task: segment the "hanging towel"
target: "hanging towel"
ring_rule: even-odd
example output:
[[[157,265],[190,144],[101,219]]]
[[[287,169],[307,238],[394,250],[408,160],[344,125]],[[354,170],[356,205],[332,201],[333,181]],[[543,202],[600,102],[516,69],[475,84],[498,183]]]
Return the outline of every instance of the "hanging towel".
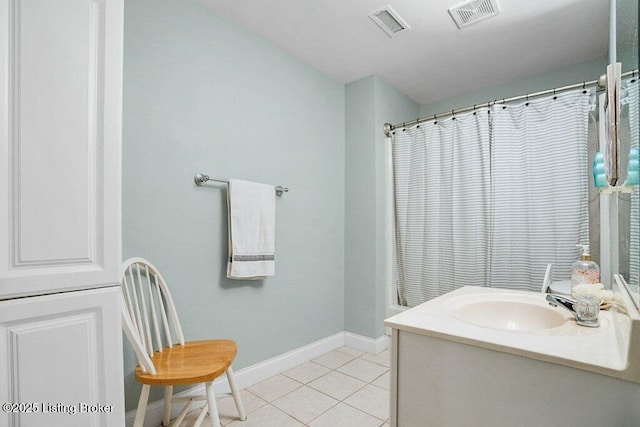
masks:
[[[275,269],[274,255],[275,243],[275,188],[271,185],[263,184],[231,179],[228,186],[228,217],[229,259],[227,273],[227,278],[243,280],[257,280],[274,275]]]

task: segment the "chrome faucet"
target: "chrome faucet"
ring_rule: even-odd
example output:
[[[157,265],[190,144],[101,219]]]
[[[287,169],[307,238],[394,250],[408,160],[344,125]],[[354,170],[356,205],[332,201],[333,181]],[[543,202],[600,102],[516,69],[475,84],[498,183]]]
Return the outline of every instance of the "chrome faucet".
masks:
[[[576,301],[566,297],[560,295],[554,294],[547,294],[546,299],[550,305],[556,307],[560,305],[564,307],[569,310],[575,317],[576,313],[573,307]]]
[[[574,316],[578,325],[590,327],[599,327],[599,321],[596,313],[595,320],[593,317],[589,318],[585,318],[578,313],[576,311],[575,307],[576,301],[570,298],[561,295],[553,294],[547,294],[546,299],[552,307],[556,307],[561,306],[570,311]]]

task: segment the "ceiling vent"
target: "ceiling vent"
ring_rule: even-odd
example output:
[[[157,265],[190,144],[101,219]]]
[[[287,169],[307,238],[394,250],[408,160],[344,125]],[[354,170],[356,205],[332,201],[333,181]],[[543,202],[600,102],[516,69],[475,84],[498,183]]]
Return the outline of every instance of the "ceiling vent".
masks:
[[[387,6],[370,14],[369,16],[388,36],[393,37],[410,29],[410,28],[406,23],[388,4]]]
[[[449,13],[457,25],[460,29],[499,14],[500,12],[500,8],[497,0],[471,0],[459,4],[450,8]]]

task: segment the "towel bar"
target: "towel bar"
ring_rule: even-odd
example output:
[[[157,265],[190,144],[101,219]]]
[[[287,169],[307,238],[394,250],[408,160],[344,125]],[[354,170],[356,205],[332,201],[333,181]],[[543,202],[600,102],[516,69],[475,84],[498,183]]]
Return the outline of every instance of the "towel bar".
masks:
[[[201,186],[208,181],[213,181],[220,182],[228,184],[228,180],[210,177],[207,175],[200,173],[196,173],[194,177],[194,182],[199,186]],[[275,186],[276,196],[282,196],[284,193],[289,191],[288,187]]]

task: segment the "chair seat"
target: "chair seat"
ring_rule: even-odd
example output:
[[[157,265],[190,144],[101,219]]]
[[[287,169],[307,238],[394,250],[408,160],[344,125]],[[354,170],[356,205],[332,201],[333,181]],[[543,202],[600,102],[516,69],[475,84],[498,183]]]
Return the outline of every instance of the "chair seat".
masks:
[[[173,385],[184,385],[211,381],[223,374],[231,364],[237,352],[237,346],[233,340],[223,339],[208,340],[187,342],[182,346],[177,344],[172,347],[165,347],[162,352],[155,352],[151,359],[156,371],[156,375],[144,373],[138,365],[135,371],[136,380],[143,384],[168,386]]]

